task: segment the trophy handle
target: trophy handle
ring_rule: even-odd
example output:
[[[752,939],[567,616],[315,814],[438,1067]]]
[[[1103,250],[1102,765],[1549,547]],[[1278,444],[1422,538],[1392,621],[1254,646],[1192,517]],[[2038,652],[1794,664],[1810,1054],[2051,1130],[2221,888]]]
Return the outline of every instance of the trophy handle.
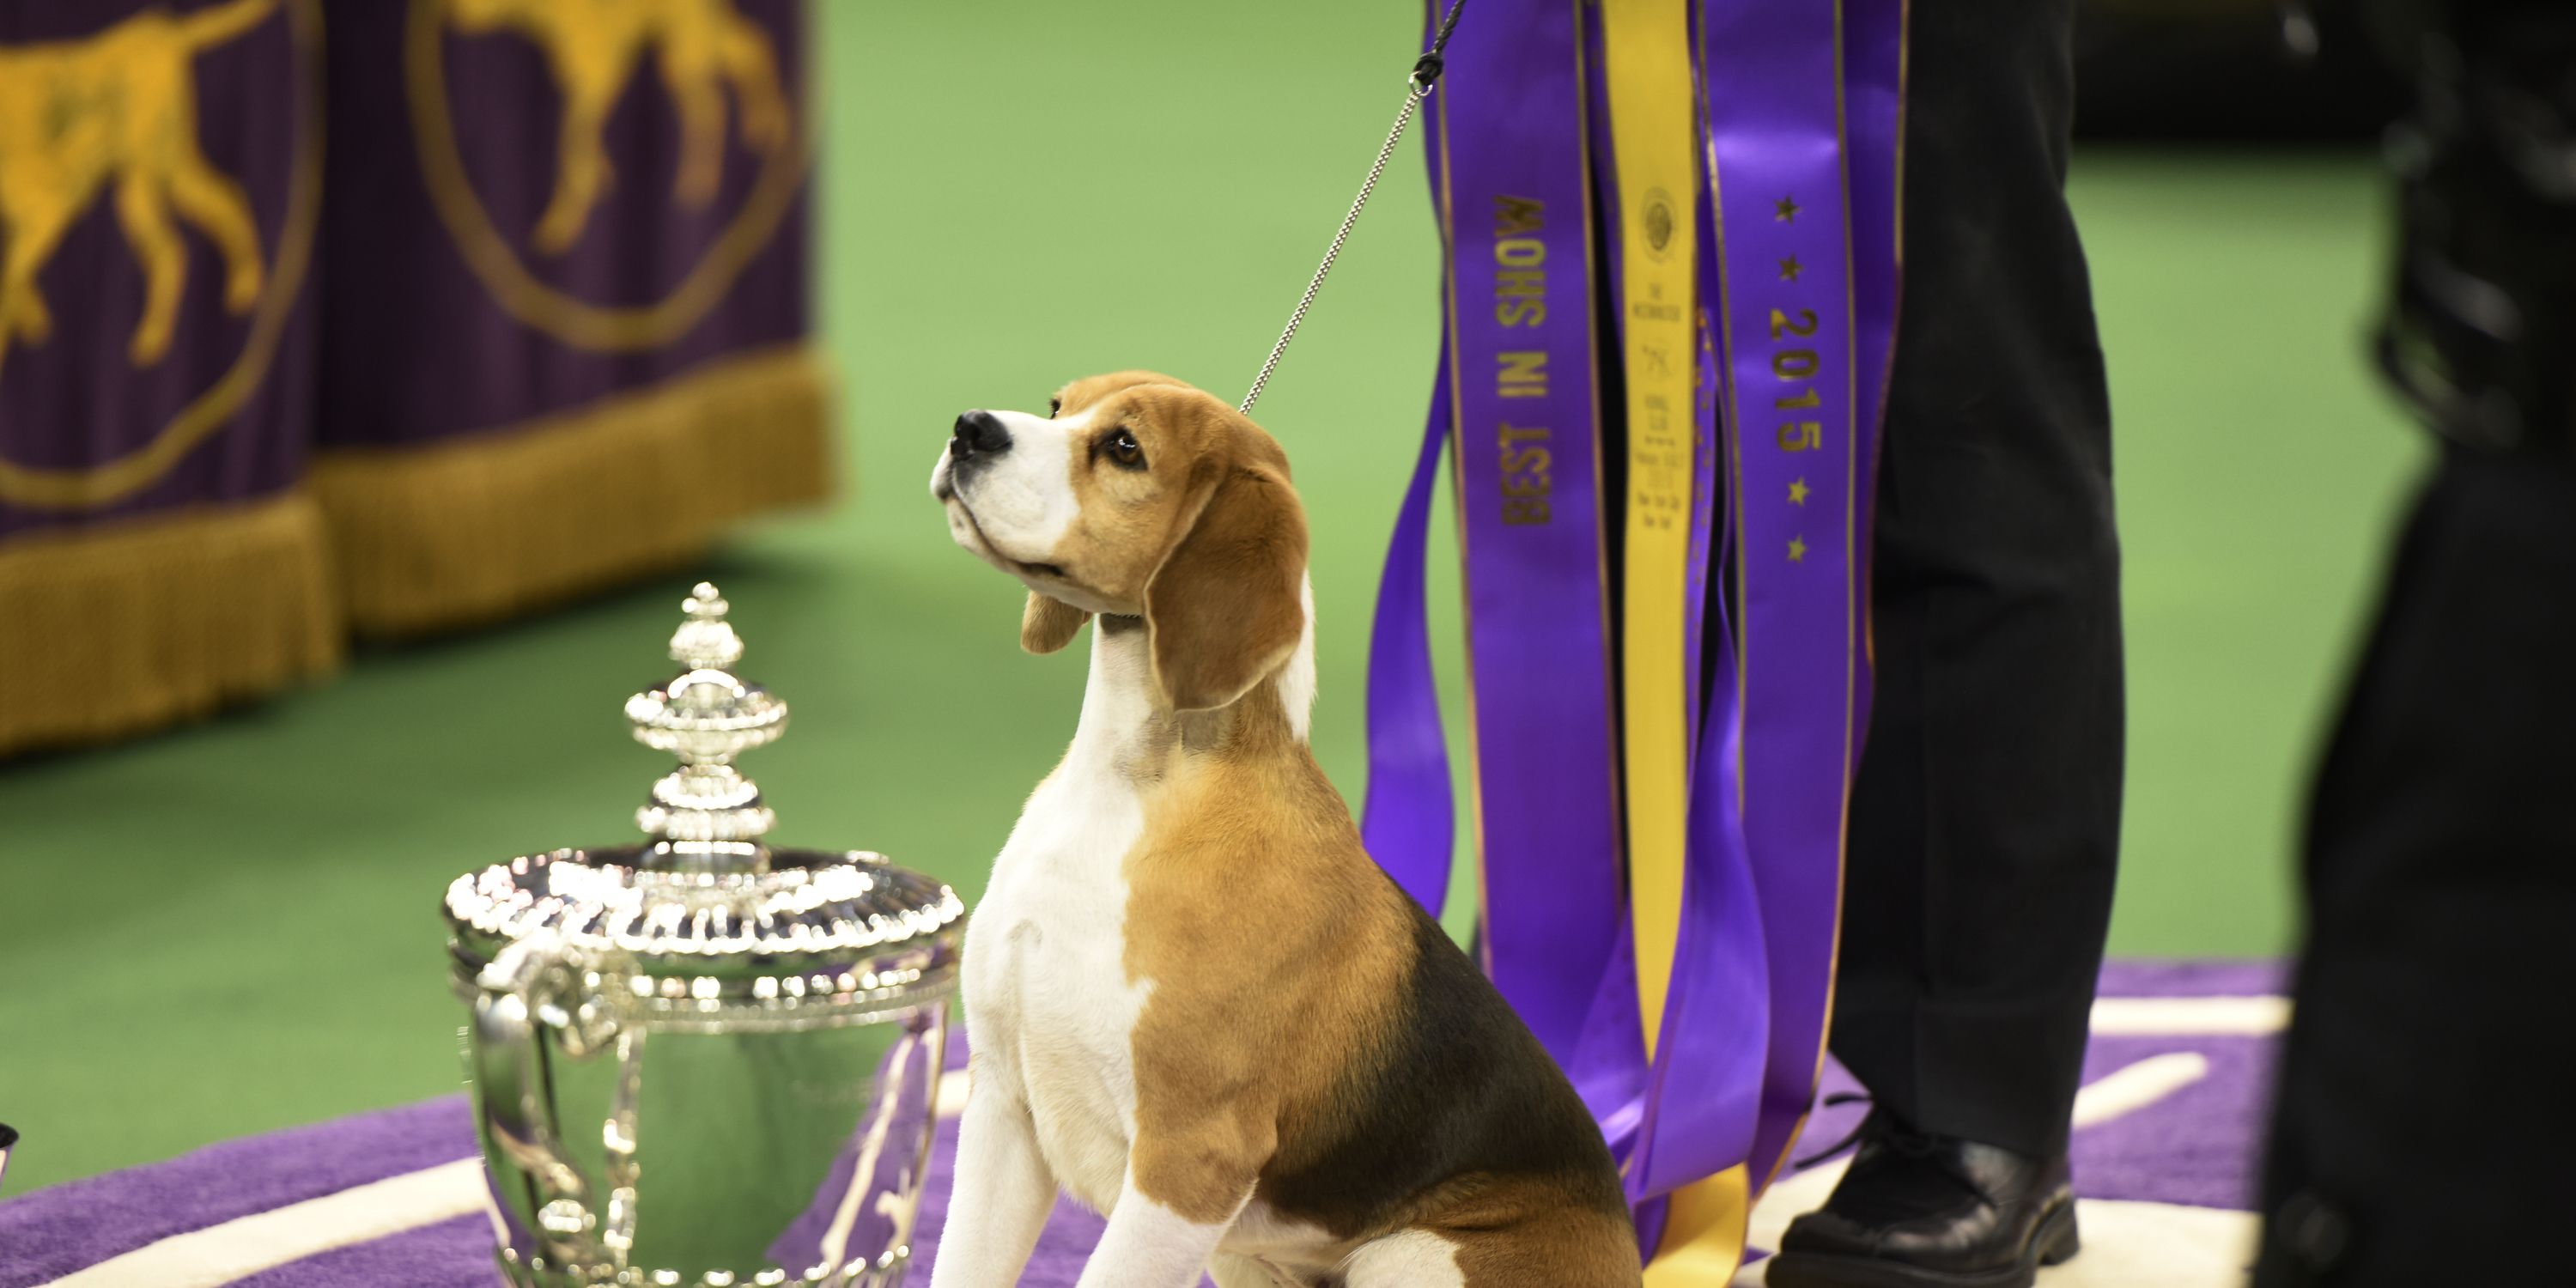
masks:
[[[543,1254],[558,1265],[593,1264],[601,1258],[591,1232],[599,1223],[591,1207],[593,1188],[565,1152],[546,1071],[548,1034],[564,1055],[577,1059],[593,1054],[618,1028],[602,998],[584,994],[585,965],[552,935],[537,932],[507,946],[479,973],[472,1007],[478,1108],[486,1134],[496,1149],[529,1179]]]
[[[609,1119],[603,1125],[606,1179],[610,1189],[600,1240],[610,1252],[614,1270],[625,1271],[634,1243],[639,1168],[637,1159],[641,1066],[647,1028],[633,1024],[614,1033],[618,1075]]]

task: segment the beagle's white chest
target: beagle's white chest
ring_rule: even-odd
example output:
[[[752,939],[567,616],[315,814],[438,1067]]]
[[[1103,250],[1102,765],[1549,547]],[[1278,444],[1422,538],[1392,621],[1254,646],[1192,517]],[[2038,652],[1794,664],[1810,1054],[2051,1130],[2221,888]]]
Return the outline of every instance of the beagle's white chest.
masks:
[[[1113,774],[1090,772],[1076,755],[1038,787],[997,861],[990,885],[968,929],[962,981],[968,1033],[976,1058],[975,1078],[1028,1106],[1041,1154],[1061,1186],[1086,1205],[1106,1213],[1120,1193],[1137,1119],[1132,1034],[1151,985],[1128,980],[1124,947],[1127,892],[1122,863],[1143,833],[1143,813],[1131,786]]]

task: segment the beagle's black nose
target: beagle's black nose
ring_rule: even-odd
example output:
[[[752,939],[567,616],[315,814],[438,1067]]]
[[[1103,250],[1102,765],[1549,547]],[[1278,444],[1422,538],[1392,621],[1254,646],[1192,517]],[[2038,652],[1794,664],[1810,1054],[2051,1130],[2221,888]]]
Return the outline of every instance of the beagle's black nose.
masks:
[[[960,415],[955,422],[950,450],[952,458],[960,460],[977,455],[995,455],[1008,451],[1012,441],[1008,430],[994,414],[985,410],[973,410]]]

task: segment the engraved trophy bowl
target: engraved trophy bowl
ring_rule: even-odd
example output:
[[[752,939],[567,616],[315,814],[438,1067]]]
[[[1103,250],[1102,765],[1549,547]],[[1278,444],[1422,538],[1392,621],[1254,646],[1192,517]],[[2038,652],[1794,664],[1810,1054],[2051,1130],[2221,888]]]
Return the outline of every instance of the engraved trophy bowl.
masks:
[[[775,817],[733,760],[784,731],[786,704],[730,673],[743,649],[714,586],[699,584],[670,647],[681,674],[627,702],[634,737],[679,759],[637,812],[642,843],[529,855],[458,878],[445,894],[453,984],[471,1012],[463,1040],[504,1280],[521,1288],[614,1284],[716,1288],[786,1284],[892,1288],[901,1282],[929,1161],[964,908],[952,889],[868,852],[771,848],[763,840]]]

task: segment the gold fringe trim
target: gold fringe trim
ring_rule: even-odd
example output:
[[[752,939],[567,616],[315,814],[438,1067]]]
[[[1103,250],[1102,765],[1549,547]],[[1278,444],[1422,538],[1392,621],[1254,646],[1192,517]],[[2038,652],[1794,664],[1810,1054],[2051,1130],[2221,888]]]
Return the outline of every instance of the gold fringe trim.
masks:
[[[105,741],[207,714],[227,702],[268,693],[336,667],[343,655],[343,634],[326,524],[311,496],[291,491],[281,497],[243,505],[195,507],[97,527],[27,533],[0,542],[0,617],[0,753]]]
[[[309,481],[330,521],[350,623],[363,636],[408,636],[485,623],[680,565],[699,555],[727,526],[766,510],[824,501],[833,493],[829,377],[821,357],[803,345],[718,359],[677,378],[554,416],[419,449],[340,449],[317,456]]]

